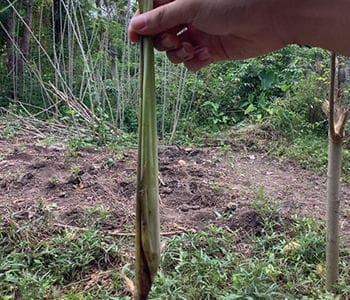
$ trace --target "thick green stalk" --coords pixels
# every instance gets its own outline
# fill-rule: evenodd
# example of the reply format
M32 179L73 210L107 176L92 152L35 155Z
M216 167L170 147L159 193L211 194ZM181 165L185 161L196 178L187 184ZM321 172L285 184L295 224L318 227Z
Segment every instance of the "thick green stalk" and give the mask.
M142 37L141 42L141 54L140 77L141 92L139 114L139 137L137 183L136 210L136 289L134 299L147 299L154 278L157 272L160 258L160 239L159 210L158 203L159 199L158 186L158 165L157 142L156 110L155 91L154 56L153 43L151 37ZM139 1L140 11L143 12L152 9L153 1Z

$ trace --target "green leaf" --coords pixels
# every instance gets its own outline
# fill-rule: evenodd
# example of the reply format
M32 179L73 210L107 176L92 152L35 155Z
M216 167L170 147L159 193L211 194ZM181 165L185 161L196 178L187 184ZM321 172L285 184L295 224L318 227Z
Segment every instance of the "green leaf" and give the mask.
M251 113L252 113L252 112L257 110L256 106L254 104L250 104L246 109L244 112L245 115L247 115Z
M270 70L262 70L264 71L260 72L259 76L261 83L263 89L267 89L270 88L276 79L276 76L274 72Z

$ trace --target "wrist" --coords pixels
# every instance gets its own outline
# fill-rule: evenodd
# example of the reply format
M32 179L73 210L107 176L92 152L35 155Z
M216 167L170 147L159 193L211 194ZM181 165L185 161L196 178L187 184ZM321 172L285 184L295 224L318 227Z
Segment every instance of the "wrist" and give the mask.
M346 0L320 0L316 1L312 0L276 0L276 26L278 26L278 33L285 44L301 44L319 47L349 55L350 49L350 31L345 30L349 27L350 20L346 12L350 11L350 1Z
M299 28L305 26L296 23L303 21L301 20L303 19L299 16L300 4L304 0L275 0L272 9L273 23L275 27L275 31L277 35L285 47L290 44L299 43Z

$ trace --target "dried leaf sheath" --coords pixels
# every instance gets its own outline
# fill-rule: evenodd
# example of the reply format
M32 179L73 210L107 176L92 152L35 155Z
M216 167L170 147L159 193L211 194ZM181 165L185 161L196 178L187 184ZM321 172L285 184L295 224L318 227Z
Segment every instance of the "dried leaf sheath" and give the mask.
M135 299L146 299L151 287L153 279L156 274L158 268L160 256L159 235L159 218L158 195L158 165L157 142L156 113L154 70L154 54L152 40L149 36L141 38L141 50L140 81L141 91L139 117L139 138L138 159L137 182L136 211L136 288ZM139 1L140 11L143 12L152 8L153 1Z

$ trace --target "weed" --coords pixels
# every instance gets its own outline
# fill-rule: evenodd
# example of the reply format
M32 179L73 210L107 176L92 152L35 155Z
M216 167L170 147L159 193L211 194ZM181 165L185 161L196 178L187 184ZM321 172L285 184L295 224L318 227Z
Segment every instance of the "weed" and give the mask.
M103 166L109 169L114 166L115 162L114 158L112 157L107 158L103 163Z
M220 184L219 183L214 181L210 181L209 184L209 188L215 193L216 193L220 192L221 188Z
M117 152L122 149L135 147L137 143L137 138L136 134L127 133L123 133L115 136L113 138L108 144L108 148L109 148L114 151L118 151Z
M57 177L57 176L53 176L49 178L48 182L48 186L49 188L53 188L59 185L61 182L60 178Z
M74 282L79 282L90 270L106 268L106 266L113 267L121 262L121 257L118 253L119 243L123 240L115 240L100 234L93 229L78 231L71 229L58 231L52 229L52 223L47 223L47 219L42 217L42 212L38 213L29 223L18 224L0 220L0 245L2 249L0 256L0 291L1 299L11 298L14 294L23 299L52 299L52 295L57 292L57 287L61 288ZM49 228L53 231L48 232Z
M255 210L267 215L272 215L277 212L277 209L276 202L273 202L265 193L264 186L260 185L257 189L255 198L252 199L251 204L252 208L256 209Z
M12 139L18 135L20 131L20 130L19 126L7 125L3 130L0 136L1 137L8 139Z
M83 215L82 220L82 222L83 220L85 225L98 228L105 223L109 221L112 217L108 208L102 206L98 206L96 207L86 208Z
M75 136L67 142L67 150L70 156L75 157L79 156L78 155L78 151L82 148L93 145L89 142L86 142L86 141L83 136Z
M222 142L219 146L219 150L223 155L227 157L228 156L231 154L232 154L232 145L230 144L224 143Z
M70 169L70 174L71 172L72 176L77 177L80 175L81 175L81 169L79 165L72 165Z

